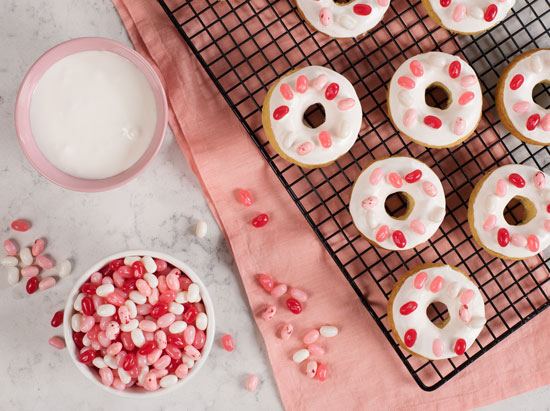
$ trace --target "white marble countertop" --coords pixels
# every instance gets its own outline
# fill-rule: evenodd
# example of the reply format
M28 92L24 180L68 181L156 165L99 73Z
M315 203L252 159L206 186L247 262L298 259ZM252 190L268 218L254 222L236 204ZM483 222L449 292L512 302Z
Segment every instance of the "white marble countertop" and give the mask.
M53 185L36 172L24 157L16 138L13 121L15 98L20 83L27 69L45 51L60 42L80 36L102 36L130 44L126 33L110 0L55 0L1 0L0 5L0 156L0 237L2 241L10 236L9 223L16 217L28 218L34 224L30 232L13 236L26 246L39 236L48 239L47 251L59 259L70 257L74 262L74 273L50 290L27 296L23 283L9 288L4 275L0 276L0 370L0 409L6 411L39 410L180 410L250 410L261 409L276 410L282 407L261 337L255 326L231 253L208 208L198 183L172 136L168 133L159 154L140 176L125 186L105 193L87 194L72 192ZM75 368L66 352L55 350L47 345L48 338L61 333L49 325L52 314L63 307L65 298L79 272L106 255L129 248L147 248L165 251L181 258L202 275L216 306L217 337L211 355L193 383L164 398L152 400L128 400L112 396L91 385ZM490 406L485 410L549 410L550 388L546 387ZM235 336L237 350L227 354L220 346L219 339L226 332ZM243 386L249 373L257 373L261 382L256 392L248 393ZM200 240L193 235L194 225L200 219L206 220L209 228L207 237ZM156 184L161 178L164 183L161 191Z

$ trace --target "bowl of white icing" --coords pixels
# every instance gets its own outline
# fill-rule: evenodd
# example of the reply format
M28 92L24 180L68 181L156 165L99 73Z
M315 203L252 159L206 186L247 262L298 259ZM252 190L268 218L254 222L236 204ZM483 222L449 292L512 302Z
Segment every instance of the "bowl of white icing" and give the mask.
M42 55L29 70L20 87L16 102L15 115L16 132L21 146L29 162L46 178L63 187L77 191L94 192L115 188L131 180L145 168L158 152L166 132L168 111L166 97L160 79L147 60L131 48L113 40L102 38L78 38L59 44Z

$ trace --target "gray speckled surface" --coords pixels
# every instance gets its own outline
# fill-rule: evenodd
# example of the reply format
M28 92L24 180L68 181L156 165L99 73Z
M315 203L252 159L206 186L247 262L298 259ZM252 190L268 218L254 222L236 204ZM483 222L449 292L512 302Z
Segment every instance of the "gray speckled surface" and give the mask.
M74 273L50 290L27 297L23 283L8 288L4 275L0 276L0 322L4 330L0 335L0 381L1 391L0 410L92 410L129 409L139 411L189 409L197 410L280 409L281 404L261 338L255 326L230 252L208 209L197 181L169 132L157 157L140 176L125 186L109 192L94 194L75 193L55 186L39 175L26 160L17 142L13 122L14 103L18 87L26 71L39 55L59 42L82 36L102 36L130 43L114 8L109 0L76 1L1 0L0 5L0 172L0 208L2 212L0 235L2 240L9 236L8 223L15 217L29 218L34 224L30 232L13 236L22 244L30 244L36 237L43 236L48 239L47 251L58 260L68 257L74 259ZM141 247L169 251L189 264L202 275L216 305L217 338L209 359L193 383L165 398L135 401L114 397L89 384L73 365L66 352L54 350L47 345L47 338L60 333L60 329L52 329L49 324L52 313L64 306L64 300L77 275L97 260L119 250ZM550 389L546 387L490 406L485 410L549 410ZM227 331L236 337L237 350L229 355L219 347L219 337ZM257 373L261 380L260 388L252 394L245 392L244 382L249 372ZM199 240L192 233L197 219L205 219L209 227L208 237ZM157 183L161 179L164 183L161 190Z

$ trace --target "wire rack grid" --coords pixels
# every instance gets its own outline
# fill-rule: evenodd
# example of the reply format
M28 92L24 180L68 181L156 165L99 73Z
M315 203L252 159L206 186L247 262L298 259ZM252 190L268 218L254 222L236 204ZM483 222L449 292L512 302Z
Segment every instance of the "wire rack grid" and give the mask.
M508 163L528 164L543 170L550 166L549 148L527 145L501 131L494 104L494 93L499 74L517 53L550 44L550 0L519 2L504 22L492 30L477 36L454 36L435 24L427 15L420 0L393 0L381 24L359 39L334 40L318 33L303 22L293 4L287 0L192 0L158 0L173 23L257 146L281 182L418 385L426 391L435 390L550 305L550 289L547 264L549 260L540 255L524 261L508 262L490 256L473 241L467 222L468 198L476 182L490 169ZM288 71L309 65L323 65L347 77L355 87L363 107L363 125L358 140L349 152L335 163L321 169L303 169L284 161L269 145L262 129L261 108L270 85ZM484 95L483 116L475 134L463 144L447 149L426 149L402 137L391 124L386 113L386 85L399 65L412 55L437 50L460 55L470 63L480 78ZM430 361L410 355L396 343L387 318L387 301L396 280L405 272L424 262L441 262L453 265L468 273L479 287L486 302L487 325L465 355L448 360ZM361 237L353 225L347 207L353 181L372 160L391 155L412 156L428 164L440 177L446 193L447 215L439 230L427 243L408 251L392 252L373 247ZM535 88L534 97L539 104L550 108L549 88L542 85ZM427 313L434 322L443 321L447 314L445 308L435 305ZM507 210L507 218L519 222L521 211L516 203ZM387 206L390 212L397 213L404 207L404 202L394 198ZM427 99L442 105L442 95L428 90ZM306 114L311 122L318 113L314 111Z

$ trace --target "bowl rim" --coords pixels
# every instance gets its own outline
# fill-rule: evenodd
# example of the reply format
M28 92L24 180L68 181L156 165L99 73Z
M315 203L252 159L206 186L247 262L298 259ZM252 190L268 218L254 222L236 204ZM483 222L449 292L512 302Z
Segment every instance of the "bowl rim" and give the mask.
M80 37L63 42L56 45L45 52L33 63L23 78L17 94L14 113L16 135L25 157L40 174L53 183L70 190L85 192L98 192L111 190L127 183L142 172L158 153L164 139L168 125L168 107L166 95L161 80L149 62L133 48L114 40L101 37ZM157 114L157 122L153 136L148 147L141 157L129 168L116 175L101 179L86 179L73 176L58 169L45 157L39 149L34 139L30 122L30 104L35 87L44 73L54 64L65 57L84 51L108 51L127 59L143 73L154 95Z
M63 330L66 347L73 362L82 374L95 385L112 394L127 398L152 398L164 395L172 392L186 384L199 372L210 353L215 336L215 315L212 301L207 289L201 279L192 268L182 261L165 253L151 250L138 249L118 252L101 259L94 264L79 277L70 292L64 308ZM79 362L76 356L77 348L72 337L71 317L74 312L73 304L82 284L86 282L92 274L100 269L109 262L115 259L128 257L129 256L149 256L162 259L180 269L195 283L199 285L201 297L208 317L208 322L206 330L206 341L201 353L201 358L197 361L189 374L174 385L167 388L161 388L152 392L144 392L120 391L102 384L98 377L94 376L89 367Z

